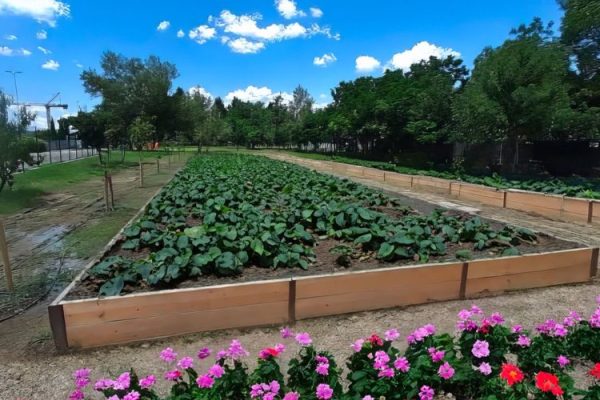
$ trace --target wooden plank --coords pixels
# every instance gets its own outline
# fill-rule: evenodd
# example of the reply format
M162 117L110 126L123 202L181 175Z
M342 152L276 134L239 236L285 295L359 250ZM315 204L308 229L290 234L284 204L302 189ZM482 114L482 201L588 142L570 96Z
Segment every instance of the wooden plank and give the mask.
M120 344L205 331L282 324L288 322L288 301L286 297L285 301L250 305L185 313L181 313L176 310L167 314L150 317L120 320L91 325L67 326L68 336L68 343L70 347L85 348L101 346L111 344Z
M592 278L596 276L597 275L599 258L599 253L600 249L596 247L593 251L590 263L590 278Z
M370 310L435 301L454 299L459 297L460 285L463 263L444 264L363 271L352 273L301 278L297 278L296 318L301 319L360 311Z
M498 190L497 189L480 185L461 183L458 197L461 199L476 201L480 203L499 207L503 207L505 194L504 191Z
M66 351L68 348L68 343L66 330L66 326L64 316L63 305L49 305L48 308L49 320L56 348L60 352Z
M412 181L413 177L409 175L402 174L393 172L386 172L385 177L386 182L393 186L399 187L408 188L412 187Z
M592 224L600 224L600 201L596 200L593 201Z
M412 186L414 188L441 193L450 193L450 180L425 176L414 176Z
M584 282L589 281L590 266L593 250L588 248L539 254L484 260L476 260L469 262L469 266L466 291L466 297L490 293L495 293L512 290L551 286L562 284Z
M515 209L553 218L560 218L562 215L563 196L546 195L539 193L519 191L511 189L507 191L506 198L506 208Z
M95 324L126 319L136 319L168 315L172 313L190 313L208 310L217 310L249 305L259 305L265 303L288 302L289 280L282 280L245 283L199 288L171 290L95 299L70 301L63 303L66 323L68 327L83 325Z
M351 165L347 165L346 168L345 173L349 175L350 176L360 177L364 176L364 168L359 166Z
M380 181L384 181L385 172L382 170L377 169L373 168L368 168L366 167L363 169L364 173L364 177L375 180Z
M290 323L294 323L296 320L296 282L294 279L290 279L289 284L288 307L288 319Z
M585 199L565 197L563 203L562 214L562 218L570 221L572 220L584 222L588 222L589 209L589 205L590 201Z

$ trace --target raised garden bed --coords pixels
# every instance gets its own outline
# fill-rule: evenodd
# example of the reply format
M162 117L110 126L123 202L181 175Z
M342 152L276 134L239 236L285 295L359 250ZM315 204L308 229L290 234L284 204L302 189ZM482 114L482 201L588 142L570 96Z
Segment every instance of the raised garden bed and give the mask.
M92 263L49 308L57 347L92 347L209 330L275 324L302 318L473 296L509 290L587 281L595 272L597 250L589 249L542 234L508 226L469 215L431 210L430 204L413 200L392 198L354 183L315 173L293 165L251 156L215 155L196 159L144 208L140 218L130 223L97 262Z

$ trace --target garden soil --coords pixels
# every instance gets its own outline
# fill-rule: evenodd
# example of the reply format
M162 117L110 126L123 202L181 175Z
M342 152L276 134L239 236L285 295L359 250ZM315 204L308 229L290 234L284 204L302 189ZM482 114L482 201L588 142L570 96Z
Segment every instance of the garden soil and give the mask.
M167 345L176 349L180 355L194 355L201 347L223 348L234 338L240 339L252 354L256 355L261 348L281 341L277 327L221 331L187 336L165 340L63 354L57 354L54 349L47 320L46 308L52 296L23 314L0 324L0 399L41 400L66 399L72 387L71 371L84 367L92 368L93 377L113 376L134 366L140 374L155 373L160 376L166 369L157 354ZM299 321L292 329L310 332L317 347L331 350L341 366L351 351L350 346L354 339L391 328L398 328L404 337L415 328L426 323L434 323L440 331L454 331L454 316L461 309L469 306L475 301L466 300L439 303ZM505 314L508 323L521 323L530 328L548 318L561 318L574 308L588 317L595 307L594 299L600 292L600 280L596 279L593 283L522 291L477 300L476 303L487 311L499 311ZM93 202L99 195L72 199L70 205L63 203L49 204L30 211L31 216L21 215L9 218L9 238L21 231L27 233L43 227L64 225L68 223L82 227L101 209L101 202ZM561 239L596 246L600 245L600 228L559 222L514 211L467 203L460 201L461 205L478 208L484 216L506 223L548 233ZM395 193L432 202L458 202L443 196L399 190L382 184L356 179L361 183ZM132 196L136 171L124 171L116 188L116 203L123 196ZM34 224L37 211L47 219L45 223L25 229L20 224ZM139 200L140 207L156 188L148 188ZM87 208L93 211L71 220L69 215ZM291 344L282 361L286 362L297 348ZM51 211L61 204L64 208L60 216ZM83 267L85 260L78 260L72 270ZM29 256L34 256L36 248L30 246ZM584 374L580 371L578 381L586 380ZM55 290L68 283L61 280ZM165 386L162 381L159 386L164 390ZM398 344L404 348L404 341ZM95 191L91 185L88 190Z

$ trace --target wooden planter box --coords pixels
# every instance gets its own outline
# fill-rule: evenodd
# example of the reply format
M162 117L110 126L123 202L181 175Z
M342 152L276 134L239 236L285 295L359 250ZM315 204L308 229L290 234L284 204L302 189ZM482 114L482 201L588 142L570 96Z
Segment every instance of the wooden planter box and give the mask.
M413 179L412 187L418 189L426 190L438 193L446 194L450 194L450 185L451 181L449 180L439 178L423 176L414 176Z
M591 202L592 206L592 223L596 223L600 225L600 201L596 200L595 200Z
M458 198L472 201L476 201L480 203L497 207L505 207L505 200L506 192L501 190L481 185L458 182L452 182L451 195L452 195Z
M49 306L50 321L56 345L59 350L94 347L134 342L204 331L293 323L295 320L323 316L487 295L513 290L586 282L597 273L598 249L583 248L570 250L502 258L438 264L429 264L295 278L241 283L198 288L169 290L112 297L77 300L64 300L73 283Z

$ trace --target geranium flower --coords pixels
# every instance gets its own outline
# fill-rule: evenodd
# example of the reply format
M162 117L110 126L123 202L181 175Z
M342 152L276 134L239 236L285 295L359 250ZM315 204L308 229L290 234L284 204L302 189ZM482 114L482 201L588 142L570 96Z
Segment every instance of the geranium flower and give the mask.
M208 348L203 348L198 351L197 356L200 360L205 359L209 357L211 353L211 350Z
M522 347L529 347L531 344L531 340L528 336L524 335L519 335L518 339L517 340L517 345L521 346Z
M154 375L150 375L140 380L140 387L143 389L148 389L152 387L156 382L156 379Z
M300 344L302 346L309 346L312 342L312 340L310 336L307 332L304 332L296 334L295 338L298 344Z
M397 329L390 329L385 332L385 340L388 341L393 341L399 338L400 335Z
M401 358L397 358L394 362L394 368L395 368L400 371L405 373L409 371L410 369L410 364L406 357L399 357Z
M383 378L390 378L394 377L395 374L394 369L390 368L386 366L379 371L378 376L378 377Z
M550 392L556 396L561 396L564 392L560 386L557 376L553 374L545 372L539 372L536 376L536 387L543 392Z
M372 346L381 346L383 345L383 341L378 335L374 334L373 334L368 339Z
M167 371L164 376L166 380L172 381L176 381L182 377L184 375L178 370L170 370L172 371Z
M364 339L357 339L351 346L355 352L360 352L365 341Z
M332 398L333 396L333 389L327 384L319 384L316 389L316 393L317 399L322 400L328 400Z
M372 396L368 395L367 395L363 397L362 400L375 400Z
M438 349L432 347L428 349L428 352L431 358L434 363L441 362L443 359L445 355L445 351L441 350L436 350Z
M172 348L168 347L163 350L162 350L160 354L160 358L164 361L168 363L170 363L174 362L177 358L177 354Z
M126 394L123 398L123 400L139 400L141 396L140 397L140 393L134 390Z
M130 372L126 372L122 374L113 382L113 385L112 385L115 390L125 390L129 388L130 386Z
M177 364L178 368L184 370L192 368L193 364L193 359L190 357L183 357Z
M222 366L218 364L215 364L209 368L208 373L210 375L215 378L221 378L223 375L225 371L223 367Z
M79 369L74 372L73 375L73 379L74 377L76 387L80 389L86 386L90 383L90 379L89 377L91 370L88 368L82 368L84 369Z
M492 372L492 370L490 364L486 362L482 362L477 368L479 371L481 373L486 376L490 375Z
M487 341L483 340L477 340L473 345L471 353L477 358L483 358L489 356L490 353L489 348L489 344Z
M196 381L197 385L201 388L211 388L214 384L214 378L207 374L198 377Z
M521 333L523 329L521 325L517 324L511 327L511 332L514 333Z
M300 397L299 393L295 392L288 392L283 398L283 400L299 400L300 398Z
M506 381L509 386L511 386L522 381L524 378L524 373L515 365L506 363L502 365L500 377Z
M284 340L293 336L293 333L289 327L283 327L280 331L281 336Z
M451 379L454 375L455 371L452 367L448 362L444 362L439 368L438 371L438 375L444 379L449 380L447 379Z
M599 380L600 380L600 363L596 363L594 367L589 371L589 375L590 375L594 377Z
M268 359L272 357L274 358L277 357L280 353L284 351L285 347L283 344L279 344L274 347L270 347L262 349L259 353L259 358L264 359Z
M245 356L249 356L249 352L244 349L239 340L236 339L232 340L232 341L228 350L228 355L231 359L236 360Z
M419 395L419 399L422 400L433 400L434 394L435 396L435 391L430 387L426 385L424 385L420 388Z
M113 387L114 381L109 379L103 379L97 380L94 386L94 390L98 391L102 391Z
M84 394L81 390L81 389L78 388L72 392L71 393L68 399L71 400L84 400L85 395Z
M561 368L563 368L570 364L570 360L565 356L563 355L559 355L557 358L557 362Z

